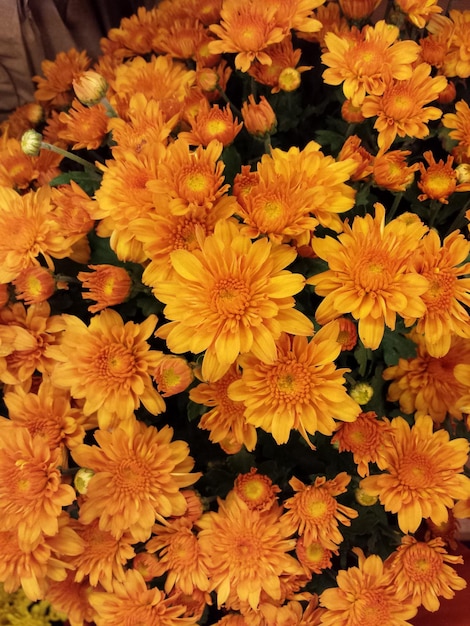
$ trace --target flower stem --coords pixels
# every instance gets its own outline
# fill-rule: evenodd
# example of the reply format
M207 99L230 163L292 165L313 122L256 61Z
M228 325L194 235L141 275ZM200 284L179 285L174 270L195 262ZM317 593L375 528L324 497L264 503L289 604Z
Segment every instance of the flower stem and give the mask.
M403 196L403 192L398 192L395 196L393 203L387 215L388 219L388 221L391 221L394 217Z
M98 173L98 170L95 165L84 159L72 153L50 143L42 141L40 145L41 149L46 149L61 155L62 156L70 159L81 165L86 169L94 168Z

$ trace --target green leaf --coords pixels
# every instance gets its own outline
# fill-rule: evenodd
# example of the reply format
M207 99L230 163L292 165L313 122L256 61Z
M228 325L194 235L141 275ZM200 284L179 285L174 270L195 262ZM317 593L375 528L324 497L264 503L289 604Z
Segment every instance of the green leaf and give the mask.
M400 358L407 359L415 357L417 348L416 344L397 329L393 331L387 328L386 327L384 334L382 345L384 361L387 366L397 365Z
M57 186L69 184L72 181L76 182L89 196L93 196L95 192L100 186L102 176L96 172L94 168L87 171L73 171L64 173L57 176L49 183L52 186Z
M240 172L242 163L240 155L238 151L233 144L224 148L221 156L222 160L225 165L224 175L225 179L228 184L232 185L236 174Z

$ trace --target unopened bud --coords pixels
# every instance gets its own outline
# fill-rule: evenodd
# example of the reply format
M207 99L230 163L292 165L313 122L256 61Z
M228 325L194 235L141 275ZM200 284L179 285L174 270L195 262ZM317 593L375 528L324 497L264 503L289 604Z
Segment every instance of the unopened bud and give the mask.
M282 70L279 76L278 83L281 90L285 92L291 92L296 90L300 86L301 82L301 74L297 69L289 67Z
M373 389L371 385L365 382L360 382L355 385L350 391L350 395L358 404L363 405L367 404L372 398L374 393Z
M458 183L470 183L470 164L464 163L462 163L455 168Z
M80 468L77 472L74 479L74 486L76 490L79 494L83 495L87 493L88 486L91 479L95 473L92 469L86 468Z
M41 148L42 140L42 135L33 129L31 129L24 132L21 139L21 146L22 150L26 155L31 156L38 156Z
M82 73L72 81L73 88L76 96L79 101L86 106L92 106L100 102L106 95L108 88L108 84L105 78L98 73L92 70L89 70Z
M363 489L359 487L354 491L355 498L358 503L363 506L373 506L378 501L378 497L368 493Z

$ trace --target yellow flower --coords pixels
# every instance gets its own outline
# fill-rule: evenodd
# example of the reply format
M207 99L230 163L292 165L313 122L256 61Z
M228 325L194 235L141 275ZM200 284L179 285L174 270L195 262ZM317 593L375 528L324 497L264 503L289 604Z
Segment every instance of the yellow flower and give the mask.
M306 542L303 535L297 540L296 547L296 555L300 563L310 572L316 574L321 574L323 569L328 569L332 567L332 563L331 559L333 554L338 554L338 550L333 551L323 546L321 542L316 540L306 544Z
M329 236L322 239L314 238L311 245L318 256L328 261L329 269L308 279L307 283L315 286L316 293L324 298L316 310L316 319L321 325L349 312L358 322L358 334L365 347L377 349L382 339L385 325L394 330L397 315L409 316L412 311L416 312L415 318L419 318L426 311L421 296L425 291L429 282L410 267L410 257L425 231L425 227L405 229L397 219L385 224L385 208L377 203L375 219L370 215L355 218L351 227L345 223L343 233L339 235L337 240Z
M347 491L347 487L352 477L341 471L333 480L328 480L324 477L317 477L311 485L306 485L294 476L289 483L296 493L284 502L284 506L288 511L281 517L281 522L290 534L297 532L304 540L307 545L318 541L323 547L335 551L344 538L339 529L339 523L349 526L352 520L358 516L358 512L350 507L340 504L335 497Z
M448 204L448 198L456 191L458 191L457 180L457 172L452 168L453 157L449 155L446 162L442 160L436 161L432 151L426 151L423 155L428 165L426 168L423 163L419 163L420 179L418 182L418 187L423 193L418 196L418 200L422 201L427 199L436 200L444 204Z
M180 132L178 137L188 142L188 144L196 146L200 145L206 147L214 140L221 142L225 147L231 144L242 128L243 124L234 117L229 105L221 109L218 104L210 106L206 99L203 99L200 107L196 114L189 119L191 127L190 132Z
M134 412L142 403L153 416L163 411L165 407L165 403L152 384L151 374L160 359L160 352L151 350L147 340L155 328L156 318L153 314L140 324L129 321L125 323L119 314L111 309L107 309L92 318L88 326L77 317L70 315L63 316L65 328L60 344L50 349L49 353L57 362L52 375L53 383L60 388L69 389L73 399L85 399L82 409L87 417L96 411L100 427L107 428L133 419Z
M462 472L468 455L469 445L464 438L449 439L449 434L443 429L433 432L433 422L430 416L419 416L411 428L403 417L394 418L391 423L393 431L382 452L386 469L383 473L366 477L361 481L360 486L368 493L378 496L386 511L397 514L399 527L405 533L412 533L416 531L423 518L430 518L433 523L438 524L445 522L448 517L448 509L452 509L455 500L470 497L470 480Z
M96 304L89 305L88 310L92 313L96 313L108 307L123 303L129 297L132 285L132 280L128 273L123 267L107 264L102 264L98 265L89 265L90 272L78 272L77 277L82 283L82 287L89 290L81 292L84 299L96 301Z
M155 520L184 514L187 506L185 498L178 490L194 483L200 476L196 473L191 473L194 463L186 443L181 441L172 441L173 430L166 426L159 430L134 419L124 427L119 426L112 431L97 430L93 436L100 447L82 444L72 450L72 456L78 465L92 469L95 473L90 479L85 499L80 507L80 521L87 525L99 518L99 530L108 531L116 538L121 538L128 530L135 541L146 541L149 537Z
M210 589L216 591L218 606L226 605L230 609L229 596L248 604L254 611L259 607L261 593L272 601L281 599L281 576L287 574L302 574L302 569L297 560L288 554L295 546L295 540L288 538L290 533L285 531L279 522L280 509L276 507L264 512L249 509L242 500L233 494L224 501L219 501L219 511L205 513L197 523L200 530L198 536L202 553L207 559L211 584Z
M353 552L358 556L358 566L339 571L336 580L338 587L324 590L320 597L320 605L327 609L321 618L321 626L411 626L411 622L407 621L415 616L417 611L416 607L397 598L395 587L390 584L383 562L378 555L370 555L367 559L360 548L354 548Z
M439 0L396 0L397 6L417 28L424 29L427 23L433 16L442 12L443 8L437 4Z
M413 604L418 607L422 605L429 611L437 611L440 605L439 596L449 599L454 597L456 591L464 589L466 585L465 579L459 576L451 565L464 563L461 556L447 554L442 538L436 538L429 541L419 541L410 535L403 537L401 545L390 556L385 563L385 567L390 577L391 584L396 590L396 596L398 600Z
M335 419L346 421L354 421L360 412L360 407L348 396L344 383L345 369L337 369L334 362L342 349L337 341L339 326L334 323L320 329L309 343L305 337L290 337L284 332L277 342L277 356L273 363L265 363L254 355L241 356L238 361L243 371L241 379L232 383L228 391L229 395L233 400L244 402L246 422L271 433L278 444L286 443L292 430L298 430L311 447L309 436L319 432L330 436L336 427Z
M253 242L241 234L236 226L229 222L217 222L213 235L208 236L202 243L201 250L178 250L171 253L171 260L176 273L174 280L162 282L154 286L155 297L166 304L163 314L171 321L157 330L156 336L166 339L169 350L174 353L192 352L197 355L205 350L202 362L202 378L214 382L223 376L241 353L250 351L264 362L273 362L276 357L276 340L284 330L295 335L310 335L314 332L310 320L294 308L294 295L303 289L304 277L284 269L295 257L295 250L286 246L274 246L264 239Z
M245 474L239 474L234 483L233 492L251 509L255 509L259 511L265 511L271 509L277 499L277 494L281 491L279 487L273 484L271 479L267 475L259 474L256 468L251 468L250 472Z

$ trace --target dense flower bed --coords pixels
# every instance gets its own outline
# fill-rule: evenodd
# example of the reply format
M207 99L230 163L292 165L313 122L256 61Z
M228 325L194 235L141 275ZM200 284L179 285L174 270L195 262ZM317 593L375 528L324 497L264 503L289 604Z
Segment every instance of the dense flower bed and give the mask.
M101 41L102 56L94 64L84 51L69 50L44 63L33 102L18 108L2 126L0 142L0 371L3 409L0 421L0 620L2 624L138 625L302 626L407 626L421 607L432 612L467 585L454 566L462 562L457 541L459 519L470 517L470 478L465 474L470 424L470 107L470 11L444 13L435 0L338 0L165 0L152 10L140 9ZM370 17L379 8L386 18Z

